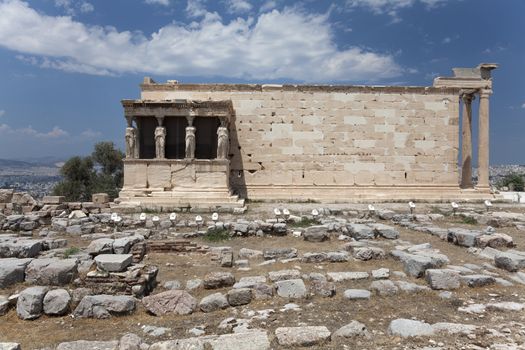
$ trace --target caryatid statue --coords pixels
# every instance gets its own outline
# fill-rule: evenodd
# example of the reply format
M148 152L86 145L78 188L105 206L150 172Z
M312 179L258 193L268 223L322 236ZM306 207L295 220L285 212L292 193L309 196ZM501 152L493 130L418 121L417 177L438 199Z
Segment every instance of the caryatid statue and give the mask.
M185 130L186 130L185 143L185 157L191 159L195 158L195 134L196 128L192 126L188 126Z
M126 130L125 138L126 144L126 158L136 158L136 129L132 127L127 127Z
M229 136L227 127L220 126L222 127L218 127L217 132L218 137L217 158L220 159L227 159L229 150Z
M160 126L155 128L155 140L156 158L159 159L164 159L165 157L165 148L166 128Z

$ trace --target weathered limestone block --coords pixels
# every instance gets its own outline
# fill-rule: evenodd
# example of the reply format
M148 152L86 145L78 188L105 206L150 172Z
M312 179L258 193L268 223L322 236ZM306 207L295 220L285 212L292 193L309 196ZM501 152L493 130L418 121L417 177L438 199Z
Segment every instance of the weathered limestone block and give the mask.
M302 279L290 279L288 280L283 280L275 282L275 285L277 289L277 293L280 297L289 298L302 298L306 297L307 293L306 287Z
M110 238L100 238L95 240L94 240L88 245L87 249L86 249L88 253L92 255L105 254L112 254L113 252L113 246L114 240Z
M70 294L64 289L55 289L47 292L43 300L43 310L46 315L62 315L66 314L69 309L69 304L71 300Z
M119 341L98 341L76 340L78 341L66 342L61 343L57 346L56 350L95 350L93 349L100 350L119 350Z
M281 281L285 280L296 279L301 278L301 274L299 270L291 269L286 269L288 270L270 271L269 274L269 279L273 282Z
M203 284L205 289L215 289L225 287L229 287L233 286L235 282L235 278L233 274L228 272L214 272L207 274L204 278Z
M197 306L197 300L187 292L182 290L171 290L146 297L142 299L143 306L151 313L157 316L173 313L181 315L185 315L193 313Z
M408 337L427 336L431 336L434 332L431 325L427 323L415 320L403 319L396 319L391 322L389 326L388 331L391 335L398 336L405 338Z
M41 316L43 309L43 301L44 297L48 290L48 287L34 286L36 287L31 287L24 290L18 296L16 309L18 317L24 320L28 320L35 319Z
M121 296L107 295L100 294L102 295L89 295L84 297L76 308L73 313L74 317L89 318L107 318L113 315L119 315L128 314L135 310L135 300L133 297L120 295Z
M110 199L108 194L106 193L96 193L92 195L92 202L98 204L106 204L110 202Z
M443 290L456 289L460 287L460 276L458 272L454 270L450 269L428 269L425 271L426 279L432 289Z
M27 266L33 259L26 259L8 258L5 259L0 259L0 289L6 288L14 284L23 282L25 277L25 270Z
M40 258L42 259L33 259L26 268L26 282L31 284L48 285L52 285L57 286L69 284L77 277L78 273L77 266L78 268L78 263L77 259Z
M232 306L237 306L249 304L252 300L253 297L252 290L248 288L237 288L229 291L228 290L227 297L228 303Z
M275 335L279 345L286 346L299 346L301 347L318 345L330 340L331 333L325 326L305 326L303 327L280 327L275 330Z
M206 312L211 312L215 311L229 307L229 304L226 296L221 293L214 293L203 298L199 303L199 307L201 311Z
M449 228L447 240L461 246L468 247L472 247L476 246L476 241L478 237L482 235L482 232L478 231L474 231L460 228Z
M514 245L512 237L508 235L501 233L494 233L489 235L481 235L476 238L476 246L482 248L489 247L493 248L506 247L513 247Z
M284 259L288 259L297 257L297 249L293 248L274 248L270 249L264 249L263 254L263 258L266 260L277 259L281 258Z
M329 236L327 232L327 228L324 226L321 225L317 226L313 226L306 228L303 234L303 237L305 241L312 242L322 242L328 240L329 240Z
M369 225L374 231L376 235L387 239L395 239L399 238L399 233L394 227L378 223L374 223L376 224L369 224Z
M366 225L362 224L348 224L347 227L350 236L357 240L366 239L373 239L375 236L374 230L370 227Z
M133 254L100 254L95 257L95 262L100 270L110 272L119 272L124 271L127 267L131 265L133 258Z
M41 252L43 248L42 241L38 240L22 239L15 238L15 239L0 240L0 258L32 258L37 256Z
M499 252L495 254L494 260L496 267L504 269L511 272L515 272L525 267L525 252L513 251L508 251L506 252Z
M466 284L470 287L481 287L489 285L496 283L496 278L492 276L480 274L473 274L469 275L464 275L460 277L462 282Z

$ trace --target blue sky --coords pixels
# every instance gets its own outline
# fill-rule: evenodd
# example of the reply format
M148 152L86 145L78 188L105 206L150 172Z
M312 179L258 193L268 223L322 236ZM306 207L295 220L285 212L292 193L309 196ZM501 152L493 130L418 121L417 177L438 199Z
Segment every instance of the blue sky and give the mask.
M101 140L112 140L122 147L125 124L120 99L139 97L138 85L146 75L160 81L176 79L182 82L303 83L402 85L431 85L435 75L450 76L452 67L473 67L482 62L495 62L501 65L494 73L494 94L491 98L491 164L514 163L525 164L525 59L525 0L305 0L301 1L281 0L40 0L36 1L0 0L0 158L19 158L53 156L65 157L90 152L94 143Z

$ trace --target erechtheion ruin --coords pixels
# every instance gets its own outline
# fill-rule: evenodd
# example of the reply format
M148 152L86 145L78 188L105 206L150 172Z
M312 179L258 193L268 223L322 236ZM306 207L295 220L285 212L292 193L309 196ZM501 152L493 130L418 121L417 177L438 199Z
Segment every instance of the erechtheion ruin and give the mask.
M407 200L441 200L489 198L489 97L492 92L491 70L497 68L496 64L481 64L475 68L454 68L454 77L437 77L432 87L390 86L184 84L172 80L161 85L146 77L141 87L141 99L122 101L127 122L126 137L126 158L124 164L124 187L120 195L120 201L144 205L197 205L205 203L233 207L243 204L243 199L348 202ZM472 181L472 122L477 119L479 124L478 156L479 179L475 187ZM479 116L472 118L472 103L477 94L479 101Z

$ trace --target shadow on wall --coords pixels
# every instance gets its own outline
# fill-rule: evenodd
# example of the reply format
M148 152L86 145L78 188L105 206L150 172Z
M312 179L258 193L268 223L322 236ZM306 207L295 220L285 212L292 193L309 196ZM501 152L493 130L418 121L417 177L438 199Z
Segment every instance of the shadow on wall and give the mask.
M237 129L236 116L235 111L232 114L230 121L230 150L228 156L230 160L230 173L229 180L230 184L233 194L245 199L247 198L247 192L242 153L242 148L239 141L238 136Z

